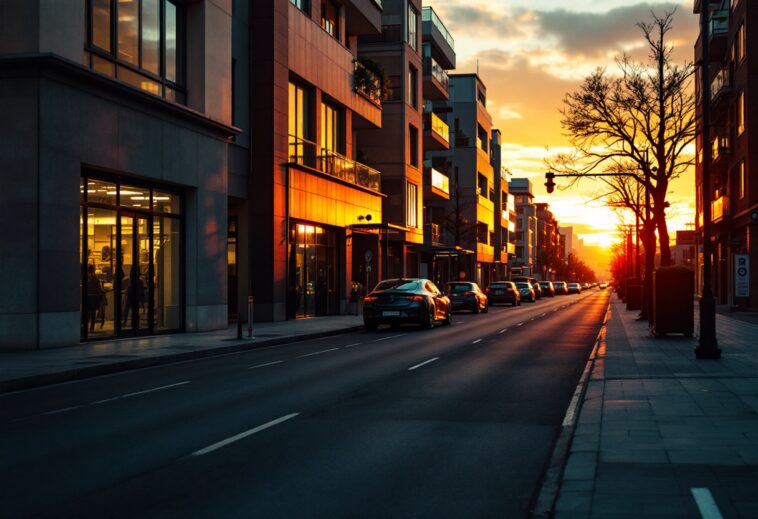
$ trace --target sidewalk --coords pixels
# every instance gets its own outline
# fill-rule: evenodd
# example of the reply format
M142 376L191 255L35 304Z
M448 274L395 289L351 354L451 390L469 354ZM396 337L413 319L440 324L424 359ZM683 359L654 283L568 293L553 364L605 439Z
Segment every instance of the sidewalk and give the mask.
M635 517L720 517L703 512L711 495L722 516L728 518L758 518L758 325L717 314L717 333L723 359L717 361L695 360L693 350L698 340L674 336L657 340L650 337L646 322L635 321L638 311L627 311L614 294L605 339L600 343L574 433L555 508L556 518Z
M247 329L243 328L243 339L238 341L236 325L226 330L204 333L184 333L80 344L72 347L44 350L8 352L0 353L0 393L140 368L292 342L359 330L363 328L362 316L331 316L270 323L255 323L253 340L247 338Z

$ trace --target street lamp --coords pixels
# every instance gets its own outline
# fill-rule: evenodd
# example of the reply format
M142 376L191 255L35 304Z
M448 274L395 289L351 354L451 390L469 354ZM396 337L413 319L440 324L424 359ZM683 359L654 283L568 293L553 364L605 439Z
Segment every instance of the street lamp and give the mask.
M710 2L703 2L701 6L700 20L702 52L701 61L701 82L702 138L701 143L703 151L702 168L702 180L701 189L702 193L703 237L703 281L702 294L699 307L700 311L700 325L699 342L694 351L697 359L719 359L721 355L716 336L715 299L712 292L711 281L711 198L710 168L712 159L712 150L710 144L710 108L711 94L710 71L710 23Z

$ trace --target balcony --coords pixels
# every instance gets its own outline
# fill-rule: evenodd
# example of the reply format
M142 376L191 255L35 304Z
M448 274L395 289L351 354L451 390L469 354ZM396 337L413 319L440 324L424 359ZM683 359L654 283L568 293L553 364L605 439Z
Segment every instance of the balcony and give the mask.
M715 163L719 158L729 155L730 151L729 144L729 138L726 136L718 136L713 139L712 144L712 159Z
M423 145L425 151L434 150L447 150L450 148L449 137L449 127L442 119L433 112L428 112L424 114L424 122Z
M516 247L515 243L509 242L505 245L504 249L506 253L510 256L515 256L516 252Z
M434 58L429 56L424 59L423 98L430 100L443 101L449 99L449 78L448 74Z
M456 68L455 41L437 14L432 8L427 6L422 8L422 38L425 43L430 43L433 47L433 54L444 68L449 70Z
M354 91L367 99L381 108L384 97L384 80L380 75L373 71L367 62L356 59L354 62L353 85Z
M722 100L726 102L731 89L729 73L729 68L722 68L711 83L711 98L714 103Z
M426 226L426 233L425 240L429 245L438 246L443 244L443 230L441 225L437 223L427 223Z
M427 177L425 180L425 190L424 197L429 200L446 201L450 199L450 192L449 177L442 172L434 168L426 168L427 173Z
M712 11L710 15L709 31L710 43L710 52L712 60L718 60L726 56L728 45L729 20L730 14L729 8Z
M381 175L379 171L344 156L331 150L320 148L315 143L295 136L289 135L289 162L302 165L313 169L347 183L363 187L376 192L381 192Z
M717 223L725 219L729 214L729 199L726 195L722 195L711 203L711 219L713 223Z
M363 35L380 34L382 23L382 4L381 0L350 0L345 3L345 11L346 29L349 34Z

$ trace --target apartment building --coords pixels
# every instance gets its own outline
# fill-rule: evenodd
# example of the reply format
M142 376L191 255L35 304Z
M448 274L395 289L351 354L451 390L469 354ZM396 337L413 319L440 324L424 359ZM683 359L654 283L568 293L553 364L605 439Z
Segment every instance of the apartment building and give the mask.
M227 142L239 133L233 126L229 92L231 79L231 0L113 2L108 0L41 2L5 0L0 25L0 175L2 183L0 226L4 246L0 251L0 349L36 349L72 345L88 340L184 331L210 330L227 327L227 266L226 243L228 184Z
M710 105L711 127L709 142L704 142L700 131L697 141L696 183L697 201L696 234L698 243L703 243L702 220L702 190L706 189L711 201L711 240L713 289L718 303L747 308L758 308L758 290L735 291L737 260L746 260L747 266L755 273L758 266L758 134L758 102L750 93L758 91L758 61L753 59L758 53L758 32L751 30L748 18L758 18L758 4L745 0L726 0L712 1L695 0L694 12L699 14L702 9L709 9L710 33L706 35L700 34L695 46L696 63L700 64L704 58L709 60L711 77L711 99ZM704 187L702 180L702 149L708 145L712 151L711 184ZM701 40L709 37L710 51L708 56L702 56ZM702 280L702 251L697 257L698 275ZM702 90L698 73L697 94L700 100ZM698 112L702 113L702 103L698 101Z
M537 210L536 266L536 273L540 274L540 279L547 280L553 279L552 275L558 263L563 261L565 254L565 249L561 248L559 225L547 203L539 203L535 205Z
M509 191L515 197L516 217L515 256L509 260L509 269L512 274L529 275L533 276L536 272L535 268L537 264L537 207L535 203L532 184L528 178L520 178L509 181Z
M500 279L507 279L509 275L508 264L511 258L515 257L516 237L516 215L515 198L509 191L509 183L511 179L511 173L503 166L501 153L502 143L502 136L501 131L493 128L491 138L491 154L494 173L494 188L496 193L494 247L495 255L495 278Z
M255 319L264 321L346 313L357 286L373 286L378 279L383 253L379 246L384 200L381 174L360 158L370 156L372 148L355 136L365 129L378 129L382 123L383 83L380 70L361 60L358 53L359 38L382 35L382 4L375 0L334 1L278 0L267 2L250 1L251 85L241 96L250 96L250 132L251 173L247 187L246 203L234 205L230 213L239 223L238 233L251 239L244 275L240 270L238 286L254 298Z

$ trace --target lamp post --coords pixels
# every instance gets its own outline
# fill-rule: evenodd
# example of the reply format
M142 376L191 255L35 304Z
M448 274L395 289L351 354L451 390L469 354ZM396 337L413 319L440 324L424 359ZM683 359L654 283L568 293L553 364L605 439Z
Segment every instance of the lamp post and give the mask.
M718 346L716 335L715 302L711 285L711 187L710 170L712 158L712 149L710 145L710 109L711 95L710 70L710 30L709 26L710 8L710 2L701 2L700 20L701 38L701 103L702 145L703 151L701 192L703 223L702 227L703 235L703 285L699 308L700 312L700 325L699 342L694 351L697 359L720 359L721 351Z

